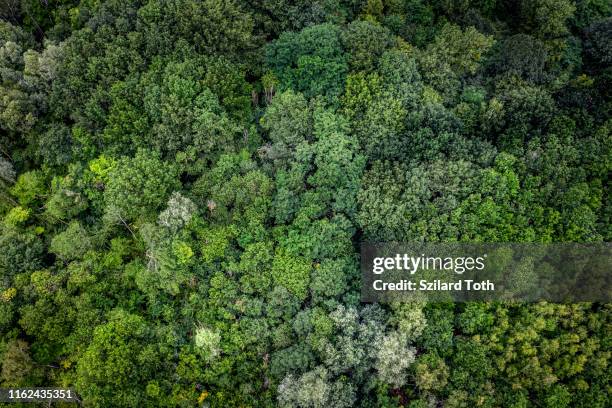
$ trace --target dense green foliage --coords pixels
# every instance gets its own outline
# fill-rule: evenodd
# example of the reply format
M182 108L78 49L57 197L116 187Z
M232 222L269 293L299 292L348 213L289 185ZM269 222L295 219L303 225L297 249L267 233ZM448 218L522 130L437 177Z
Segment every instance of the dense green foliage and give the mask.
M364 241L591 242L612 240L612 203L608 181L612 165L612 7L607 0L299 0L108 0L0 1L0 385L75 387L86 406L97 407L515 407L609 407L612 390L612 311L607 304L408 303L385 305L359 303L359 244Z

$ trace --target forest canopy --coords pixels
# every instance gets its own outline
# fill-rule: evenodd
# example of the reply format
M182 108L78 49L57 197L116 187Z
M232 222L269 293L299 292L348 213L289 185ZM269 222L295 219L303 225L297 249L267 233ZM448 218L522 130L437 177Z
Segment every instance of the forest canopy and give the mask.
M502 302L361 304L359 252L361 242L611 242L612 232L609 180L612 167L612 4L606 0L201 0L1 0L0 9L0 386L74 388L86 407L474 407L606 408L612 391L612 311L609 304L506 303Z

